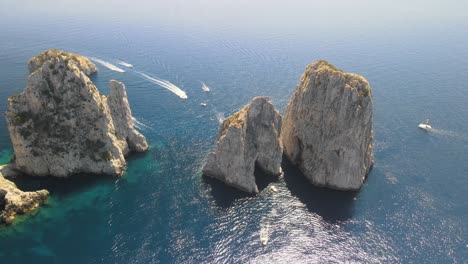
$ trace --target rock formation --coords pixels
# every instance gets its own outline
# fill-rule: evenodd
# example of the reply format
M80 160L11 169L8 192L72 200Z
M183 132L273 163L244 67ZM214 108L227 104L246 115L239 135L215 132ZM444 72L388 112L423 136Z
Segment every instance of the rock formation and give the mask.
M110 82L111 93L107 97L101 94L87 75L96 71L96 66L87 59L79 55L55 50L43 52L30 60L29 65L30 73L25 90L21 93L9 97L8 102L6 117L15 156L15 163L18 170L32 176L53 176L64 177L81 172L86 173L121 175L126 164L124 156L130 151L146 151L148 146L144 137L135 130L124 85L115 81Z
M252 102L224 121L221 127L215 151L210 154L203 169L203 174L220 180L232 186L244 191L252 193L258 193L258 188L255 181L254 173L256 166L267 174L276 175L281 174L282 145L280 140L281 122L281 117L278 111L275 110L270 100L266 97L255 97Z
M346 73L337 69L326 61L318 61L308 65L286 109L282 131L282 139L285 155L291 162L299 167L302 172L313 184L341 190L358 190L373 165L373 101L370 86L364 77L350 73Z
M148 147L145 137L134 128L134 123L128 101L125 87L123 83L111 79L110 84L110 93L107 99L107 101L113 121L116 137L123 142L127 142L128 144L128 149L126 143L123 147L125 156L127 153L129 147L130 151L141 152L147 151Z
M94 63L93 63L87 58L83 56L74 53L66 52L54 49L48 50L32 58L28 63L28 69L30 74L37 70L41 68L47 62L51 60L61 59L65 61L70 61L77 66L79 70L80 70L88 76L96 72L97 72L97 68Z
M31 192L24 192L18 189L16 185L12 182L4 178L4 176L12 176L15 172L11 168L12 165L7 165L3 166L0 166L0 223L11 224L15 218L16 214L24 214L32 211L42 204L47 200L49 193L47 190L42 190Z

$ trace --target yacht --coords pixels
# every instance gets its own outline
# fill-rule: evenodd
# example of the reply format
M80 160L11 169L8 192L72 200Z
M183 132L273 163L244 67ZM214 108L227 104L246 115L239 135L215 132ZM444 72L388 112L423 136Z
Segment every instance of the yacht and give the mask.
M427 130L428 131L432 129L432 128L429 124L429 119L426 120L426 121L418 125L418 127L424 130Z

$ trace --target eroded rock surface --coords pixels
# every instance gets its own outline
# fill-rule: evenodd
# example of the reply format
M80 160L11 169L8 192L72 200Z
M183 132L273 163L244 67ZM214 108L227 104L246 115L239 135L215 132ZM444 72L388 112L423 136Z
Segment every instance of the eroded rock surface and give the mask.
M49 192L46 190L42 190L30 192L24 192L18 189L16 185L12 182L6 179L5 180L5 176L11 176L16 173L11 169L12 165L5 165L0 167L0 223L9 224L13 223L16 215L29 213L45 202L49 196Z
M326 61L318 61L308 65L286 109L282 131L282 138L285 154L292 163L298 166L305 176L314 184L342 190L358 190L363 183L373 164L373 101L370 86L364 77L350 73L346 73L337 69Z
M28 63L28 69L30 74L39 69L47 62L51 60L54 60L59 58L65 61L71 61L83 72L88 76L96 72L97 72L97 68L94 63L93 63L87 58L83 56L74 53L66 52L59 50L53 49L45 51L38 55L32 58Z
M86 173L121 175L126 164L124 156L130 151L146 151L148 146L144 137L134 129L133 123L124 85L115 81L111 81L111 94L107 97L101 94L86 74L96 71L96 67L87 59L75 54L76 59L65 52L53 50L42 53L31 60L29 66L31 72L28 78L27 85L23 92L9 97L8 102L6 117L15 156L15 162L17 169L29 175L36 176L53 176L64 177L81 172Z
M107 97L107 101L113 121L116 137L123 142L125 142L129 145L123 147L125 156L127 153L126 148L131 151L142 152L146 151L148 147L145 137L134 128L134 123L127 96L125 87L123 83L113 80L109 81L110 93Z
M258 188L256 184L254 174L256 166L267 174L276 175L281 174L282 145L280 140L281 122L281 117L278 111L275 110L270 100L266 97L255 97L252 102L224 121L221 127L215 151L210 154L203 169L203 174L220 180L232 186L244 191L252 193L258 193Z

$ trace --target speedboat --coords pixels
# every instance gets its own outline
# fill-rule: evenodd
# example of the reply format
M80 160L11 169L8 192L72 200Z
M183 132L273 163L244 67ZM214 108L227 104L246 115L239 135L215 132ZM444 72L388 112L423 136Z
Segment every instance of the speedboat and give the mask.
M201 106L206 107L208 105L205 103L200 103Z
M427 131L432 130L432 128L429 124L429 119L426 120L426 121L418 125L418 127L422 129Z

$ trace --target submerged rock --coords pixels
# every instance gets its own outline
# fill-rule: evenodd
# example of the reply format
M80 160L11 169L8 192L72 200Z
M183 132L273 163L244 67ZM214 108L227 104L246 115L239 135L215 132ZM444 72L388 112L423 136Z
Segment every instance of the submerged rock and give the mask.
M326 61L318 61L308 65L286 109L282 131L282 138L285 155L293 164L297 165L305 176L314 184L342 190L358 190L363 183L373 164L373 101L370 86L364 77L350 73L346 73L337 69Z
M280 140L281 122L281 117L278 111L275 110L270 100L266 97L255 97L252 101L238 112L225 120L221 126L216 148L208 157L207 162L203 169L203 174L220 180L232 186L244 191L252 193L258 193L258 188L255 181L254 173L256 166L267 174L273 175L277 175L281 174L282 145Z
M124 156L130 151L146 151L148 146L144 137L135 130L124 85L115 81L110 82L111 94L107 97L101 94L86 74L96 71L96 67L87 59L78 55L69 59L69 53L53 50L42 53L30 60L29 66L31 73L28 78L27 85L23 92L9 97L8 102L6 117L15 156L15 162L17 169L29 175L38 176L53 176L64 177L81 172L86 173L121 175L126 164Z
M12 165L7 165L3 166L0 166L0 223L9 224L13 223L16 215L21 214L25 214L32 211L45 202L49 196L49 192L46 190L42 190L30 192L24 192L18 189L16 185L12 182L6 179L5 180L5 176L10 176L15 173L11 168Z

